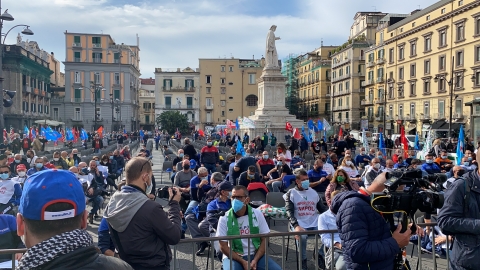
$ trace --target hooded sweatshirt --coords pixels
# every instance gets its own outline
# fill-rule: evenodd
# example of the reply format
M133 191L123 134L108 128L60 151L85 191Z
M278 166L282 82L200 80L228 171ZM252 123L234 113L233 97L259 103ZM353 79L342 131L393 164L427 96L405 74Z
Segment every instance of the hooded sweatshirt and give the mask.
M120 242L120 247L114 235L111 237L115 245L119 251L120 258L127 262L136 270L149 269L161 269L168 268L172 255L169 245L177 245L181 238L181 228L180 207L177 201L173 200L169 202L169 209L167 214L163 209L162 206L154 201L148 199L144 191L132 185L122 187L121 191L114 194L106 208L104 214L105 218L113 229L118 232L118 239Z
M334 197L331 207L332 212L336 215L336 221L342 243L342 247L344 254L344 259L347 265L347 269L393 269L395 256L400 250L398 245L391 235L390 226L381 215L370 206L370 197L354 191L340 193Z

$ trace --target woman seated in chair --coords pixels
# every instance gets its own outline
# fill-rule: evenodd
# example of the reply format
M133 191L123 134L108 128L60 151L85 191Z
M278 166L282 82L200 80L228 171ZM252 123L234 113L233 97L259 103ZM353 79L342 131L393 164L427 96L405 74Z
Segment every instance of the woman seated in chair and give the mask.
M331 180L329 185L328 186L325 193L325 197L328 207L330 207L333 198L332 194L335 190L340 192L345 191L349 191L353 190L357 191L359 190L359 186L356 181L351 181L350 177L349 176L343 169L338 169L335 173Z

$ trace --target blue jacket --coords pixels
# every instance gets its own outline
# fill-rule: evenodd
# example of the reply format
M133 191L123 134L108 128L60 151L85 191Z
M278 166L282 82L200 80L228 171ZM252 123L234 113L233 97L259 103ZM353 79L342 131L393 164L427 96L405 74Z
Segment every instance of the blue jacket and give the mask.
M200 177L197 175L190 180L190 190L191 200L193 200L199 202L200 202L202 198L198 198L198 186L202 180L201 181ZM209 190L211 188L210 184L206 184L208 185L204 185L202 188L205 192ZM210 175L208 175L207 178L208 182L210 182Z
M356 156L354 162L356 166L359 166L359 164L363 164L365 166L369 164L369 162L364 160L364 159L368 159L370 162L372 158L368 155L362 155L360 154Z
M340 193L334 197L331 207L332 212L336 215L336 221L342 242L342 246L344 254L344 259L349 270L355 269L376 270L393 269L395 256L400 250L398 245L391 235L390 226L381 215L370 206L370 198L355 191L349 191Z
M455 236L452 250L450 254L451 269L455 270L472 269L480 269L480 181L480 177L477 171L472 171L462 177L468 181L460 180L454 181L451 185L445 192L445 200L443 206L440 210L438 217L438 226L445 232L449 232ZM466 189L467 184L471 187L468 202L468 212L464 213L464 209Z
M425 171L429 174L439 173L441 172L440 168L437 164L433 163L429 164L427 163L423 163L425 164L422 164L421 170Z
M25 247L21 239L17 234L17 225L15 216L4 214L0 214L0 249L10 249L23 248ZM3 262L11 260L11 254L5 254L0 256L0 262Z
M107 220L104 218L102 218L101 222L98 229L98 247L101 251L103 255L104 254L106 250L110 250L115 251L115 247L109 233L109 229Z
M210 202L207 206L207 213L206 218L209 223L213 228L217 228L219 218L218 214L221 212L227 212L231 207L231 200L229 199L225 202L221 202L220 198L216 198L216 199Z
M307 173L310 182L319 182L322 177L326 177L328 176L327 172L323 171L324 170L317 171L313 169L312 169L307 172ZM318 192L325 192L330 182L329 180L325 180L325 181L318 185L312 188Z

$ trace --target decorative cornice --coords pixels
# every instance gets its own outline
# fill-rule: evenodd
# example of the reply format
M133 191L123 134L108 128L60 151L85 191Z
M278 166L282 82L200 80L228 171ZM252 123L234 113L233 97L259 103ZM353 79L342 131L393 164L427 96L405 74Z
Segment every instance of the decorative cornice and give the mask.
M385 40L385 44L387 45L402 39L408 36L431 27L455 16L477 7L480 6L480 1L475 1L471 3L462 7L462 8L457 9L435 19L423 24L400 35L390 38L392 39ZM480 15L480 14L477 13L476 15ZM392 31L394 30L393 28Z

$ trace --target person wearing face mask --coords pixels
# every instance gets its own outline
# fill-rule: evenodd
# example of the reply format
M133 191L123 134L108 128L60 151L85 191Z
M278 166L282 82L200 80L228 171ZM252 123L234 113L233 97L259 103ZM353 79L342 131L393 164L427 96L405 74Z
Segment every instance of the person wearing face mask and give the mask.
M294 153L294 157L292 157L291 163L291 167L292 169L296 169L301 167L305 167L305 163L304 159L301 158L300 152L299 150L295 150Z
M190 230L191 236L192 238L207 237L211 236L209 227L216 228L218 224L218 218L221 216L231 208L231 201L230 199L233 186L230 182L224 181L218 184L218 197L208 203L206 211L206 218L202 220L194 214L192 214L186 217L188 227ZM203 255L208 243L204 242L198 244L198 250L196 253L197 256Z
M466 171L460 166L454 166L452 170L453 174L453 176L446 181L443 185L444 188L447 189L454 183L452 182L454 182L459 179L464 175Z
M117 191L118 188L115 181L116 181L116 177L117 177L115 173L116 171L116 164L112 163L109 156L105 155L103 155L101 161L99 165L100 165L107 168L107 178L106 176L107 185L113 186ZM112 159L113 161L113 157L112 155Z
M342 169L347 172L351 180L356 181L361 181L361 178L358 171L353 162L351 157L347 156L346 155L343 161L342 162L340 167L339 165L339 169Z
M360 148L360 153L356 156L354 161L355 165L361 167L365 168L370 162L372 158L369 155L368 156L364 146Z
M318 218L318 213L324 213L327 209L323 202L316 191L310 187L311 184L307 173L303 168L294 170L295 180L295 188L290 189L283 197L285 201L285 208L291 231L302 232L302 231L317 230ZM307 269L307 255L306 250L308 235L294 236L298 240L302 238L300 250L302 251L302 265L301 269L303 270Z
M92 148L94 149L94 153L100 153L101 149L103 149L103 142L99 137L98 135L95 135L95 137L92 141Z
M283 156L284 158L284 162L289 166L291 165L291 161L292 157L291 152L289 149L288 151L286 147L283 143L279 143L277 147L277 156ZM294 149L292 151L296 150L298 149ZM307 148L308 150L308 147Z
M433 155L429 154L428 153L425 157L425 162L422 166L421 169L429 174L440 173L441 171L440 167L436 164L435 164L433 159Z
M164 211L161 205L151 200L147 196L151 191L153 185L151 181L152 169L150 162L146 158L134 157L126 164L126 185L121 188L120 192L116 192L111 198L104 212L104 217L107 221L110 229L112 239L119 253L120 258L129 264L135 269L154 269L165 270L170 269L172 254L169 245L177 245L181 238L181 216L179 203L181 196L181 191L176 186L169 189L170 197L168 205L168 214Z
M54 165L53 164L49 162L49 160L46 156L42 156L43 161L44 165L44 167L46 167L48 169L56 169Z
M248 167L247 171L242 173L240 176L238 181L238 185L244 186L247 187L251 183L263 183L262 179L260 177L259 173L256 172L256 167L252 165Z
M461 161L461 162L460 166L466 170L467 172L474 171L478 168L477 167L476 164L471 164L468 159L468 157L464 156Z
M450 169L454 166L453 165L452 161L448 158L447 151L444 149L443 148L440 152L441 154L433 161L439 166L441 170L446 172L451 170Z
M18 164L20 165L16 166L16 175L14 178L12 173L12 180L17 182L23 186L23 184L25 181L27 177L26 173L27 171L26 166L23 164Z
M202 199L201 200L197 206L193 209L192 213L195 214L196 218L200 220L202 220L206 215L207 205L212 201L219 196L218 190L220 182L224 182L224 178L222 174L220 172L216 172L211 175L210 180L210 187L206 192L204 188L198 189L198 192L197 197Z
M120 151L119 150L115 150L113 153L113 157L116 162L117 166L117 170L116 173L119 177L123 172L123 170L125 166L125 159L120 155Z
M10 179L10 168L6 165L2 165L0 168L0 190L3 190L0 193L0 214L8 214L15 215L22 195L22 189L19 183Z
M380 160L377 158L373 158L375 159L372 159L370 166L366 172L364 178L364 184L367 189L373 182L376 177L382 172Z
M60 155L62 160L66 163L68 168L72 167L73 165L74 167L74 162L72 158L69 158L69 154L65 151L62 151Z
M200 161L201 165L207 169L210 174L216 171L216 167L219 163L219 152L217 148L218 147L213 146L213 145L211 138L207 139L207 145L202 148L200 152Z
M386 155L384 155L382 151L378 151L376 155L376 156L380 161L380 163L382 167L386 167L386 163L387 159Z
M56 169L60 169L67 170L69 168L66 162L60 157L60 153L58 152L54 152L53 157L53 161L52 159L51 163Z
M10 150L6 150L4 154L7 156L7 165L9 165L14 162L14 157L11 151Z
M17 154L14 156L14 160L10 165L10 170L12 173L12 177L17 176L17 168L19 165L23 165L27 170L31 167L30 166L26 159L25 159L21 156L23 155Z
M47 169L44 165L44 159L40 157L37 157L34 162L35 162L35 166L31 168L27 171L27 176L30 176L37 172L45 170L47 170Z
M265 184L270 192L280 192L282 188L283 184L283 178L287 175L292 175L292 171L290 167L286 164L284 156L278 156L277 166L268 172L267 175L268 176L270 180L268 180Z
M38 157L34 154L33 150L28 150L26 156L27 160L26 160L29 165L29 168L31 168L35 167L35 162L37 158Z
M92 202L93 206L88 216L89 223L93 225L93 220L98 218L97 212L100 207L103 203L104 199L103 199L102 195L105 191L105 177L104 179L103 174L99 169L96 160L91 160L89 164L89 168L81 169L85 175L90 175L92 176L90 184L87 190L86 196L89 198L89 202Z
M328 207L332 206L331 205L332 199L333 198L332 193L336 191L338 192L351 191L353 190L358 191L360 187L359 186L357 182L358 181L351 181L348 175L344 170L340 169L338 169L333 176L325 192L325 199Z
M210 178L207 168L203 167L200 167L197 171L198 175L195 176L191 178L189 186L190 186L190 202L185 212L184 213L185 216L192 213L192 211L199 203L203 198L199 197L198 197L200 188L201 189L205 192L201 193L203 194L211 188L209 180Z
M394 169L404 169L408 167L408 164L404 161L402 156L399 156L397 159L397 163L394 164Z
M250 201L247 188L240 186L235 186L232 191L231 200L232 198L232 208L225 213L225 215L219 218L217 229L216 236L220 237L227 236L236 236L258 234L268 234L270 231L267 223L261 211L249 206ZM268 269L273 270L278 270L282 268L272 259L265 256L265 251L267 243L266 238L234 239L232 242L231 253L230 250L229 241L225 240L219 241L220 245L220 249L223 254L222 264L224 269L230 269L230 263L232 263L233 269L247 269L249 260L251 269L264 269L265 260L268 260Z
M258 160L256 164L257 168L257 171L260 172L260 175L264 183L265 182L269 180L269 179L268 175L267 177L268 172L274 168L275 168L275 164L273 160L269 157L269 155L267 151L263 151L262 155L262 159Z
M317 192L321 192L323 193L325 192L328 185L329 181L332 177L332 175L328 175L328 173L323 170L323 166L324 164L322 160L318 159L316 159L312 169L307 172L307 174L309 178L310 183L310 187Z

